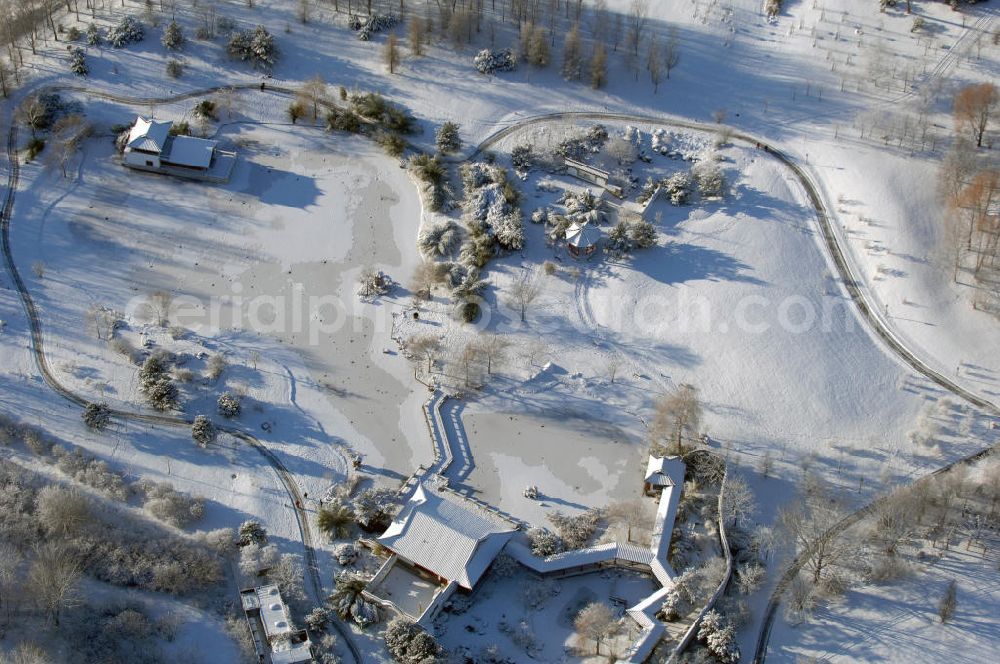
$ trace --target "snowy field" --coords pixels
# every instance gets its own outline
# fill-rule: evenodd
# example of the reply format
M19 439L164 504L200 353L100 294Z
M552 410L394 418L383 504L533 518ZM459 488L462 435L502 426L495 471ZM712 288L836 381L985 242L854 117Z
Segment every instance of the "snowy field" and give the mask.
M833 272L804 193L780 164L739 143L721 151L730 191L726 199L678 208L657 202L659 243L626 262L603 257L581 264L578 279L529 223L527 250L491 262L488 329L511 335L511 361L463 413L473 464L463 482L480 498L535 524L553 509L572 511L634 497L641 490L642 442L652 399L683 382L700 387L710 441L747 475L767 450L776 458L775 478L755 481L764 523L790 495L800 465L818 465L832 481L857 493L857 502L996 441L989 420L901 365L858 321ZM433 456L420 408L427 395L404 358L391 351L410 302L403 288L371 305L353 294L359 271L373 265L405 285L419 259L414 243L421 220L419 196L406 171L371 142L286 123L287 96L240 91L215 136L241 156L229 185L209 186L123 170L106 129L142 113L173 120L189 118L193 102L135 107L74 94L102 134L86 142L68 177L39 163L23 165L11 233L14 259L40 311L46 353L60 383L83 396L129 409L141 408L133 366L97 338L86 314L96 305L127 313L126 339L181 354L196 377L181 388L187 414L213 413L216 395L227 388L247 395L240 423L272 447L310 497L349 474L348 448L362 454L362 470L390 487ZM481 78L470 66L473 49L434 48L390 77L379 56L384 37L358 42L326 4L314 7L309 24L297 22L295 1L246 8L242 2L220 2L219 11L246 26L263 23L275 33L283 55L269 82L293 87L320 72L332 86L378 90L412 110L426 130L414 144L430 147L435 125L456 119L469 146L524 118L567 110L667 114L709 122L716 118L772 141L800 160L818 184L879 311L920 358L991 401L1000 393L997 319L969 306L970 293L941 262L936 170L950 132L950 98L961 84L1000 77L991 2L955 13L942 3L913 3L928 27L914 33L900 6L882 15L876 3L830 2L790 3L773 23L763 17L758 0L668 0L651 4L649 30L664 38L669 20L680 30L681 62L656 92L617 48L604 90L563 81L556 65ZM132 475L165 479L208 500L202 528L237 525L251 516L262 520L283 551L301 552L300 535L286 495L262 457L226 437L209 453L194 447L187 432L131 423L100 437L82 429L77 409L55 399L37 375L21 306L7 274L0 277L0 409L67 438ZM913 661L974 634L967 661L986 661L996 641L994 572L956 552L900 587L860 589L791 635L779 618L774 637L789 657ZM223 43L191 40L178 57L187 67L182 79L166 79L159 26L143 42L125 49L87 47L90 74L84 81L66 73L64 43L46 43L32 59L21 92L48 83L80 84L117 94L159 96L212 86L261 81L259 73L227 59ZM544 642L539 661L561 661L572 631L564 610L585 592L636 599L649 591L639 582L576 577L531 621ZM475 595L473 630L453 619L442 642L447 646L494 643L496 615L517 602L513 588L491 581ZM546 259L559 265L523 324L501 297L522 269L534 269ZM920 611L922 588L958 575L968 613L944 628ZM176 341L150 322L146 301L157 289L176 293L173 323L190 329ZM439 301L418 325L454 340L468 337ZM558 120L510 135L496 150L562 133L570 126ZM554 198L536 187L541 176L569 189L579 184L535 173L524 184L526 214ZM229 365L217 382L204 377L205 356L223 353ZM658 155L647 170L662 177L681 165ZM191 36L201 16L184 6L177 17ZM926 142L901 133L918 119L930 126ZM715 137L681 131L686 145L707 146ZM496 22L497 46L513 43L511 26ZM520 495L527 484L538 484L544 500L534 504ZM131 0L98 24L144 8ZM372 659L381 641L370 633L361 643ZM321 579L328 585L334 564L321 553ZM234 654L222 648L204 661L229 661ZM753 630L743 630L744 653L749 652ZM192 626L184 636L208 640Z

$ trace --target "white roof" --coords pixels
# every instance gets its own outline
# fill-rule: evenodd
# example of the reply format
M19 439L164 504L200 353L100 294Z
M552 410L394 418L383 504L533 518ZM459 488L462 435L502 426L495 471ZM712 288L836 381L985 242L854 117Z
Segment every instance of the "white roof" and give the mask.
M163 150L168 138L172 122L159 122L139 116L130 131L126 148L159 153Z
M278 586L273 584L259 587L255 589L260 602L260 618L265 632L269 639L278 636L294 632L285 608Z
M566 166L578 169L578 170L587 172L599 177L608 177L609 173L596 167L584 163L570 158L566 158L565 161Z
M661 486L683 486L685 465L682 460L678 456L658 457L650 456L647 466L645 481L651 484Z
M565 237L568 245L580 248L585 248L595 246L600 239L601 233L594 227L587 223L573 223L566 231Z
M187 136L174 136L170 144L169 153L161 156L162 161L172 164L201 168L208 168L211 162L213 152L217 145L217 141Z
M421 483L395 519L378 541L404 559L450 581L454 581L466 589L471 589L510 538L514 528L450 492L438 491Z

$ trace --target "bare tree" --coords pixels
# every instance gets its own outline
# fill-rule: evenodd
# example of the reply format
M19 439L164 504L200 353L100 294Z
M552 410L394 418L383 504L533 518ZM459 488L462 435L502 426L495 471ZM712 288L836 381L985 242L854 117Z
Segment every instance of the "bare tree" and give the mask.
M35 548L33 561L28 574L28 584L33 597L54 625L58 627L62 610L79 604L82 600L79 590L79 584L82 573L82 567L75 554L64 545L57 542L47 542Z
M47 485L39 491L36 504L36 514L41 525L45 528L47 532L59 535L72 535L80 532L93 520L90 503L86 496L77 489L55 485Z
M739 477L728 477L725 484L722 504L724 520L741 528L746 527L757 509L757 505L753 491L745 480Z
M638 57L643 34L648 21L648 0L631 0L628 12L628 32L627 39L634 56Z
M611 37L613 52L616 53L622 39L624 29L623 25L624 21L622 13L616 11L614 14L614 19L612 23Z
M914 501L909 491L904 491L898 494L887 497L875 505L870 534L870 538L887 556L894 556L900 544L904 542L915 530L917 512L913 509Z
M651 82L654 87L654 94L658 93L658 87L661 81L661 56L658 41L654 33L649 41L647 56L647 70L649 73Z
M798 500L793 501L779 514L778 521L784 533L795 543L798 554L807 556L804 567L811 572L812 583L816 585L825 580L831 569L846 566L858 552L857 543L834 529L848 513L846 506L832 494L830 488L811 473L805 479Z
M481 359L483 354L482 347L477 340L472 340L464 345L460 353L457 354L456 362L463 373L464 382L463 383L466 388L471 388L479 385L481 381Z
M319 106L326 101L327 93L327 86L324 80L320 74L317 74L306 81L299 90L299 94L303 99L307 101L311 108L311 116L314 122L318 119Z
M37 94L32 94L25 98L17 108L15 114L16 119L28 126L34 138L38 129L43 129L48 115L48 110L45 104Z
M424 20L421 16L414 15L409 18L409 47L411 55L416 57L424 55L424 45L426 29Z
M672 26L669 30L663 51L663 62L665 69L666 78L669 79L672 69L676 67L680 60L680 43L676 27Z
M83 139L91 132L91 126L81 114L72 114L57 121L53 126L49 143L49 147L46 151L46 158L49 163L60 167L63 178L68 177L67 170L67 164L77 152Z
M507 297L508 304L519 311L521 322L525 321L528 308L537 298L541 292L541 283L537 271L529 270L523 270L515 280L511 287Z
M618 372L621 366L621 358L616 354L608 358L605 367L608 377L611 383L614 384Z
M955 580L951 580L946 588L945 592L939 602L938 607L938 614L941 623L947 623L953 618L957 604L957 585Z
M389 34L384 47L383 55L385 63L389 70L389 74L394 74L400 62L400 55L397 42L397 38L394 32Z
M1000 96L995 85L991 83L983 83L970 85L963 88L956 95L953 108L956 130L970 132L975 142L976 147L981 147L986 130L990 120L1000 103Z
M578 633L595 642L595 654L599 654L601 641L616 634L620 628L609 607L601 602L594 602L585 606L574 620L574 625Z
M772 472L774 459L770 450L766 450L760 458L757 465L757 469L763 478L768 478Z
M155 323L162 327L167 325L169 316L173 301L173 297L171 293L164 291L155 291L148 298L147 303L155 318Z
M510 347L511 343L506 337L496 333L486 335L482 335L478 340L478 347L486 361L487 374L492 374L492 368L495 363L499 364L503 362L506 356L507 349Z
M23 556L19 549L12 544L0 540L0 610L3 610L8 621L14 608L14 597L17 593L19 577L18 573L23 560Z
M669 449L676 454L684 454L683 442L685 437L692 438L697 434L701 423L702 411L697 388L689 384L682 384L674 391L658 399L654 406L654 418L649 430L651 453L660 457Z
M419 358L426 361L426 373L432 372L433 364L439 356L441 349L441 342L439 338L432 334L418 334L410 338L406 344L406 348L415 358Z
M621 523L627 527L626 540L632 542L633 530L641 528L644 523L645 512L644 507L644 503L640 500L631 500L626 502L615 503L608 506L605 514L607 519L611 522Z

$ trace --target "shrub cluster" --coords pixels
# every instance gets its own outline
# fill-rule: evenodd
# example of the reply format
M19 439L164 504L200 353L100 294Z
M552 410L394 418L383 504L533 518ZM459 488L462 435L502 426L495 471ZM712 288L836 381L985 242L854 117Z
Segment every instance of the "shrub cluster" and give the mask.
M487 75L491 75L498 72L504 72L515 71L517 62L515 54L509 49L501 50L483 49L477 53L473 60L473 64L479 72Z
M126 15L121 18L119 22L108 31L108 40L111 45L116 48L121 48L129 44L142 41L144 37L144 29L142 24L133 15Z
M391 29L397 25L400 20L393 14L383 15L373 14L366 17L362 17L357 15L351 16L348 26L356 32L359 40L364 41L369 41L372 34Z

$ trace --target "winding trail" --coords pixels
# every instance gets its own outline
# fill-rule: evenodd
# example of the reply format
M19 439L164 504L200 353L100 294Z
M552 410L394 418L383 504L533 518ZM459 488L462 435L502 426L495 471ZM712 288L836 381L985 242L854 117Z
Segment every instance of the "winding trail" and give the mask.
M9 171L6 196L0 212L0 241L5 266L13 281L22 303L30 328L31 348L39 373L48 387L62 398L82 408L87 405L88 400L68 389L57 380L51 370L45 352L41 321L35 304L14 261L10 240L10 229L19 177L20 166L17 153L17 123L11 122L6 147ZM219 425L218 429L249 445L262 456L274 471L291 503L303 546L310 589L315 603L322 603L324 595L312 536L304 501L294 477L276 454L255 436L239 428ZM169 98L150 99L125 97L92 91L76 86L63 86L47 89L78 92L130 105L171 102L201 96L226 89L259 89L259 84L215 87L188 92ZM110 410L113 419L179 428L191 426L193 419L189 417L114 409ZM332 624L358 664L362 664L364 660L349 631L335 617ZM294 91L269 86L268 90L288 95Z

